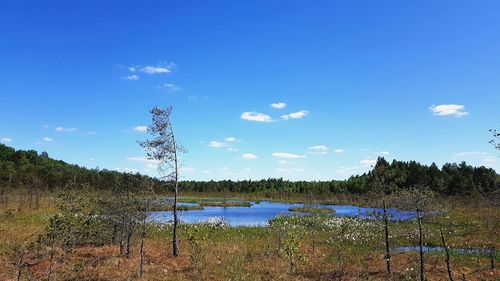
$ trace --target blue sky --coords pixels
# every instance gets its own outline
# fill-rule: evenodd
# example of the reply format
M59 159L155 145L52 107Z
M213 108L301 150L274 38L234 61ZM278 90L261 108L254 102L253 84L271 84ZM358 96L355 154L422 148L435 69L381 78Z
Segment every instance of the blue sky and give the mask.
M257 179L271 177L311 180L342 179L368 170L377 156L439 164L464 160L473 165L484 165L500 171L499 155L488 142L491 136L487 129L500 127L500 2L494 1L43 1L2 1L0 10L0 141L16 148L47 151L51 157L86 166L155 174L155 163L144 159L144 153L136 142L147 135L140 129L151 121L148 111L152 106L175 106L173 121L178 138L188 150L182 157L184 179Z

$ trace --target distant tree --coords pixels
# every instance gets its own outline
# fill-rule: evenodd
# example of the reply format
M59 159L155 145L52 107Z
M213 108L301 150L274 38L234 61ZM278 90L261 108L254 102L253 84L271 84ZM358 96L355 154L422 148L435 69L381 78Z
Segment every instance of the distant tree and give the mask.
M174 185L174 192L173 215L174 219L173 224L173 237L172 241L173 251L173 256L177 257L179 255L178 240L178 235L177 233L179 220L178 219L177 207L179 180L179 176L180 166L178 156L179 152L185 152L184 148L177 142L171 121L172 107L168 107L164 109L159 107L155 107L149 111L152 115L152 123L148 128L148 133L152 135L153 139L138 142L146 151L148 160L149 159L160 161L159 168L160 172L164 174L163 179Z

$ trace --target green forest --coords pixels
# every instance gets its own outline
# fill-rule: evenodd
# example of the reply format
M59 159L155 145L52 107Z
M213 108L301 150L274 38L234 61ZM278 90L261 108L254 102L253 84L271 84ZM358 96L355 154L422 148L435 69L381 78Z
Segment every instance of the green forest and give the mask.
M394 160L389 164L384 158L380 158L372 171L359 175L353 176L346 180L316 181L290 181L279 178L273 178L251 181L253 180L234 181L230 180L216 181L183 181L178 184L182 191L197 192L217 192L262 193L271 192L282 193L317 194L331 193L336 194L364 194L374 191L377 186L376 182L377 172L383 168L387 181L391 183L391 189L402 189L412 187L425 186L437 193L444 195L478 195L487 196L497 192L500 188L500 177L493 169L484 167L474 167L463 162L459 163L446 163L440 169L434 162L429 166L413 161L408 162ZM63 188L70 180L80 184L86 184L98 190L109 190L125 181L135 181L139 184L141 180L152 179L154 190L158 192L169 191L171 186L166 182L145 175L124 173L98 168L90 169L50 158L46 152L38 153L34 150L17 150L6 145L0 144L0 182L3 193L9 189L32 188L44 191Z

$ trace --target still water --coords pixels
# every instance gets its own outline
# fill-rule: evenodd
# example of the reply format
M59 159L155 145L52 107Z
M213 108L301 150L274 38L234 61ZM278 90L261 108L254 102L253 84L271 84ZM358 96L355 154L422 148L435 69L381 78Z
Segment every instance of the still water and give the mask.
M180 212L180 220L184 223L201 223L210 218L223 218L232 226L266 226L270 220L280 215L296 214L305 215L304 213L288 211L291 207L304 207L303 203L285 203L265 201L259 202L252 202L251 207L206 207L202 210L192 210ZM353 217L365 219L372 217L375 210L381 213L381 209L370 208L366 208L350 205L331 205L315 204L316 207L334 209L336 213L331 215L342 217ZM403 211L395 209L389 209L388 211L392 220L407 220L415 217L415 212ZM172 212L152 212L149 219L154 222L164 222L172 220ZM190 203L180 203L180 205L197 205Z

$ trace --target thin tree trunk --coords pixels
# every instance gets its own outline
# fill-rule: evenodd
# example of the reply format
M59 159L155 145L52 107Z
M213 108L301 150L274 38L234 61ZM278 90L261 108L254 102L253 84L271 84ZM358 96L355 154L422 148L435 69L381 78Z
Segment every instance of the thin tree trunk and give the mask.
M440 229L440 233L443 247L445 251L446 257L446 263L447 267L448 277L450 281L454 281L454 279L452 273L451 263L450 259L449 250L446 243L444 235L442 229Z
M111 241L113 245L116 245L116 241L117 229L117 224L115 223L113 223L113 228L112 237Z
M168 126L170 127L173 141L175 172L175 190L174 199L173 214L174 218L173 233L173 238L172 242L173 246L173 256L175 257L179 256L178 239L177 233L178 223L177 205L178 195L178 183L179 177L178 179L179 171L177 153L177 145L175 141L175 138L172 126Z
M423 239L422 222L422 218L420 214L420 210L417 210L417 218L419 230L419 244L420 264L420 281L424 281L425 280L424 271L424 260L423 243Z
M490 252L490 269L495 269L495 247L491 247Z
M388 280L393 280L393 278L391 268L391 257L389 239L388 215L387 212L386 203L384 198L383 201L383 216L384 226L385 238L386 256L385 254L386 262L386 267L388 276Z
M122 223L122 227L120 231L120 233L119 248L120 252L119 255L122 256L124 255L124 243L123 239L124 233L124 226Z
M144 248L144 242L146 234L146 225L145 227L146 219L147 214L144 214L144 216L142 224L141 247L140 245L140 272L139 276L141 277L143 276L144 268L145 257Z
M126 251L126 257L128 258L130 257L131 247L131 240L133 232L133 227L131 223L129 223L127 234Z

